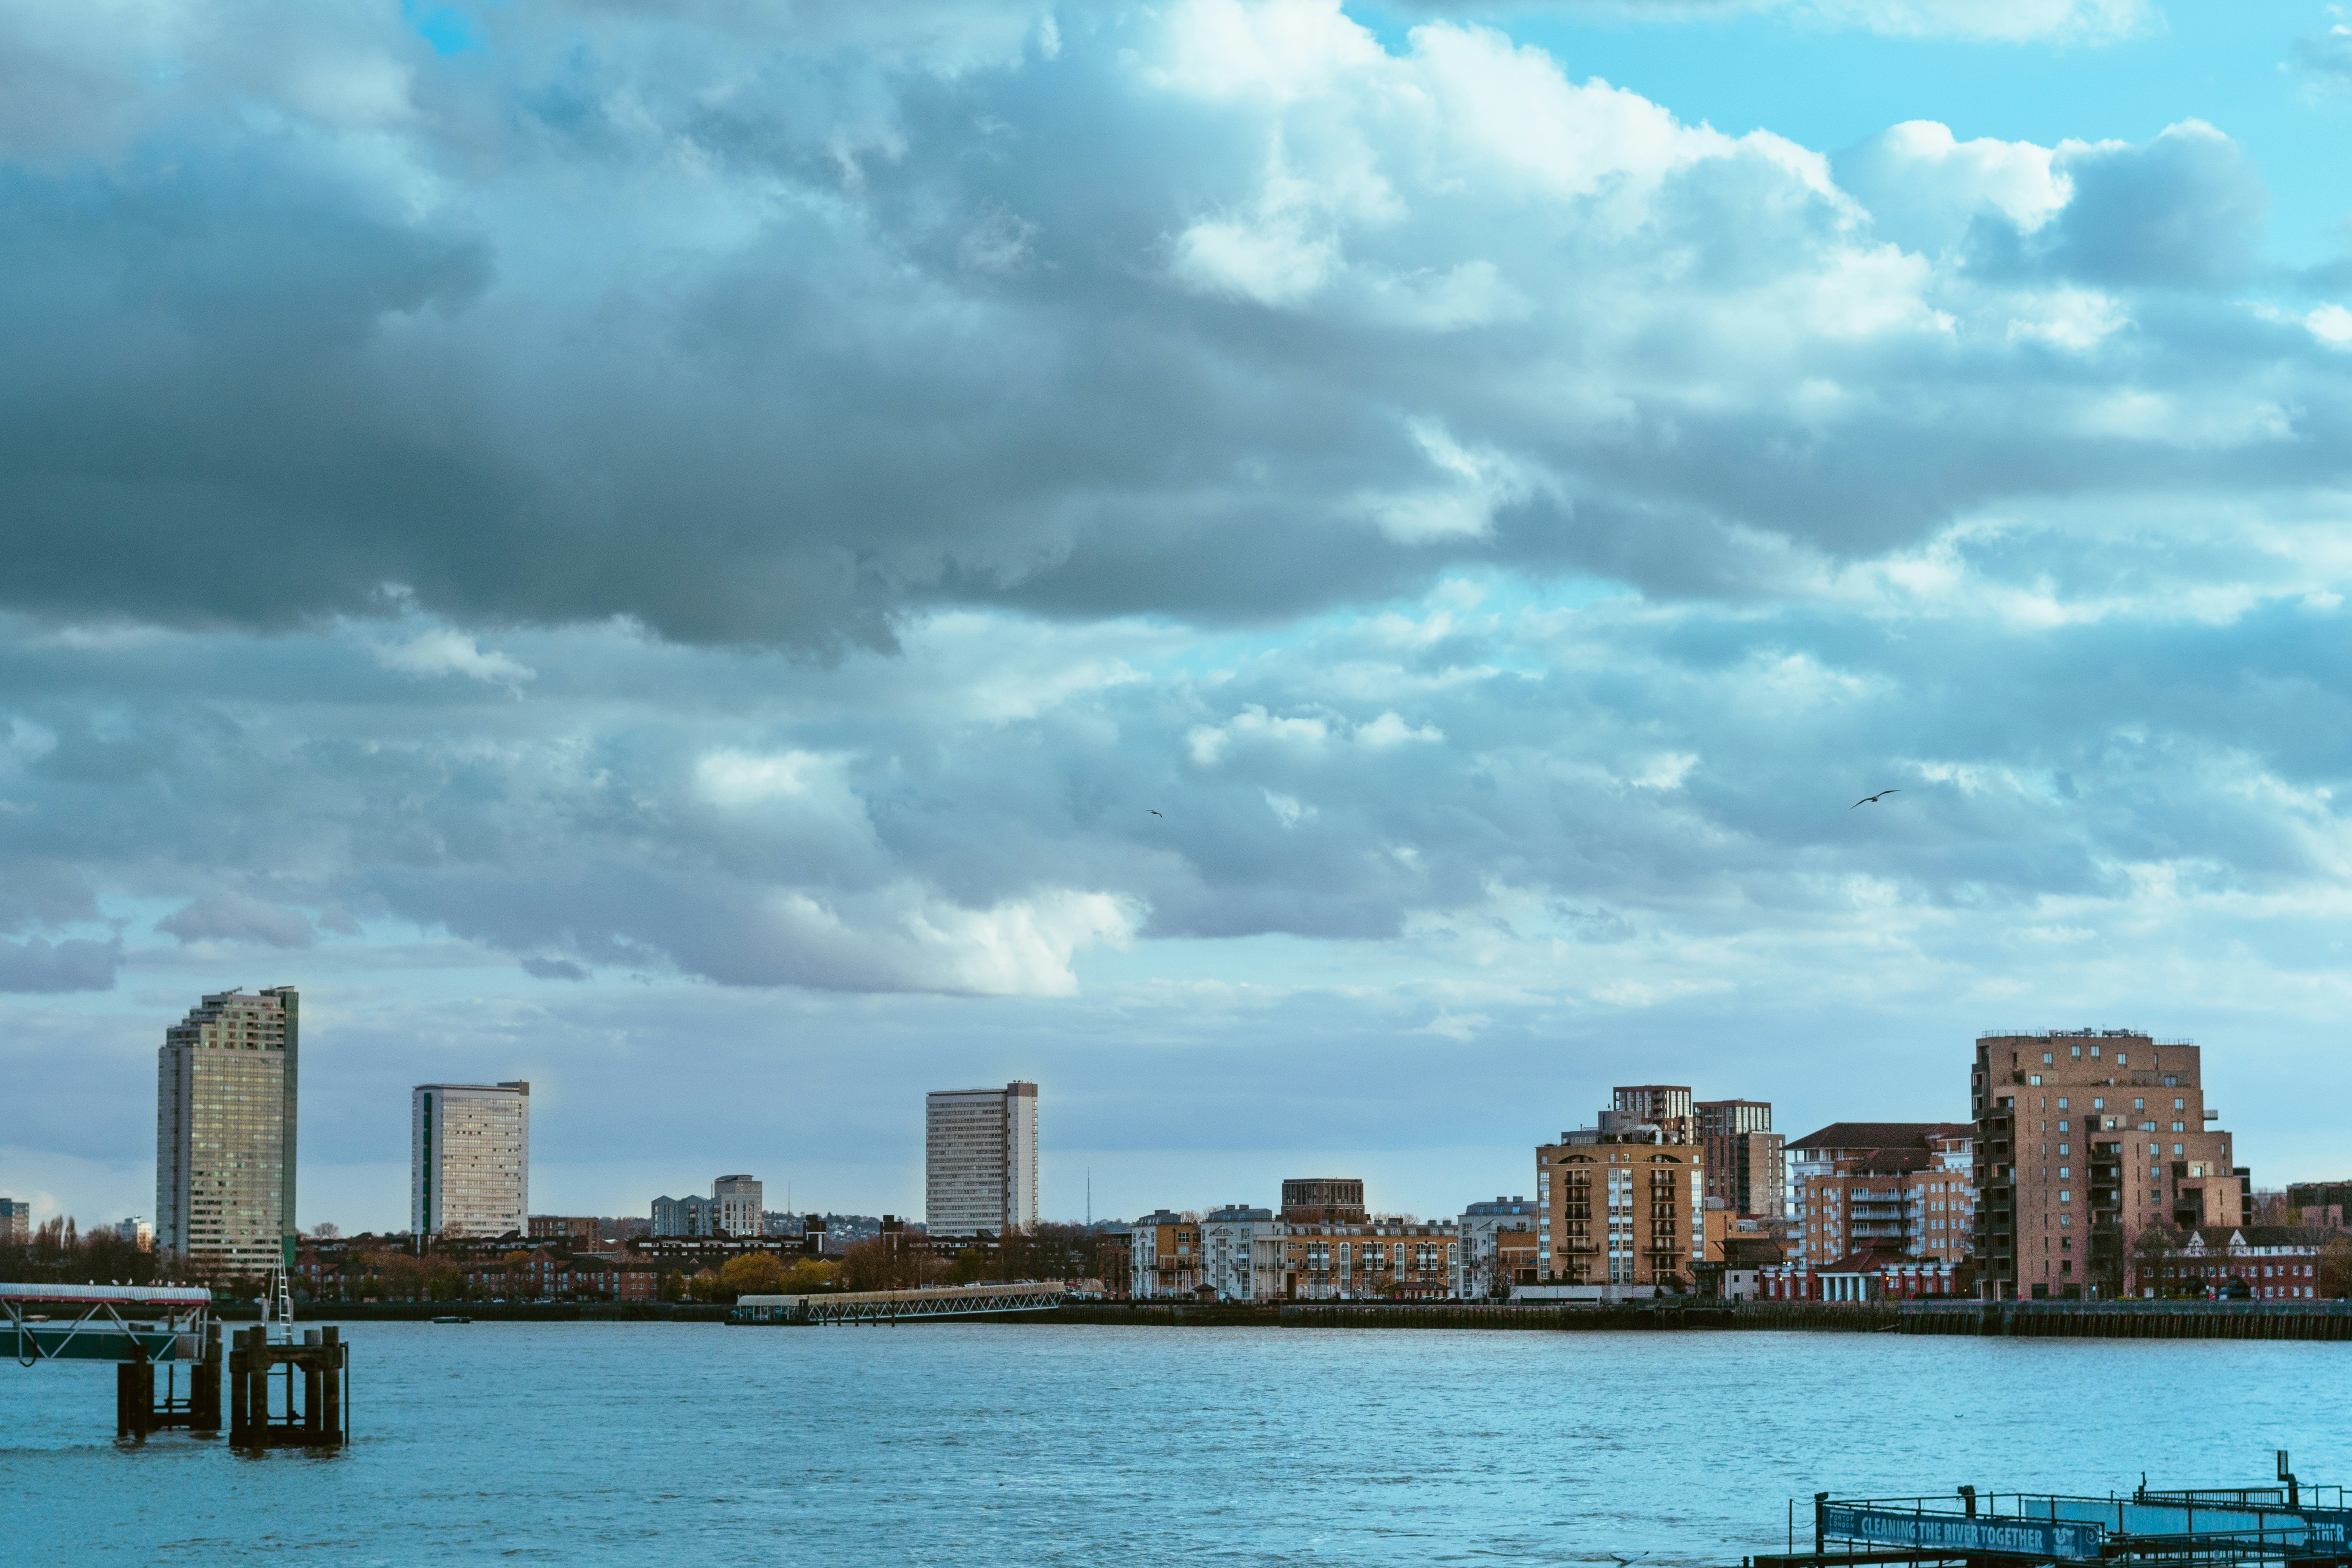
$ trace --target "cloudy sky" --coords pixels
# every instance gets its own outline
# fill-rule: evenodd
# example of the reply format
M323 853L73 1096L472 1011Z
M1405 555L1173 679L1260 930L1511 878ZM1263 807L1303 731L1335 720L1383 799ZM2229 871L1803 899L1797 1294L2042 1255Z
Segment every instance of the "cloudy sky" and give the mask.
M302 1223L404 1224L408 1086L429 1079L532 1080L536 1209L614 1214L747 1170L799 1206L919 1213L922 1089L1038 1079L1047 1213L1098 1215L1272 1197L1283 1173L1361 1173L1380 1205L1429 1213L1530 1186L1531 1150L1628 1081L1773 1100L1780 1124L1961 1116L1979 1029L2127 1025L2205 1044L2215 1102L2262 1183L2342 1173L2352 886L2352 18L2304 0L1731 0L1529 5L430 0L0 0L0 1191L89 1219L152 1207L154 1047L201 991L293 983L305 992Z

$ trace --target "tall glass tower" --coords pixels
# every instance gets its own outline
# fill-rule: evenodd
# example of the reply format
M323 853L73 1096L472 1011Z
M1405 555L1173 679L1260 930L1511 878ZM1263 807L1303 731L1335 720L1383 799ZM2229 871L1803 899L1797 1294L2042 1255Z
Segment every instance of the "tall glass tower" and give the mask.
M206 995L181 1024L171 1026L159 1051L156 1240L194 1273L260 1274L276 1262L292 1266L295 1247L299 1019L299 992L289 985L249 994L239 989Z
M529 1229L530 1084L517 1079L491 1084L430 1084L416 1086L412 1092L412 1232L417 1236L495 1237Z

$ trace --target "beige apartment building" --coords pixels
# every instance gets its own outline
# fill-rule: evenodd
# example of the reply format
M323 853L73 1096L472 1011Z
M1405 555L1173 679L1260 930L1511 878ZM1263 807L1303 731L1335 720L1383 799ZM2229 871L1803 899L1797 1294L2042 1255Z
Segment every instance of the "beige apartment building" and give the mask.
M260 1274L274 1265L291 1267L296 1232L295 1188L299 1047L299 994L292 986L249 994L239 989L205 995L180 1024L169 1027L158 1058L156 1234L160 1246L198 1273Z
M1162 1209L1142 1217L1129 1226L1130 1296L1139 1299L1193 1298L1204 1282L1202 1226L1196 1216Z
M2242 1224L2246 1172L2232 1166L2230 1134L2210 1125L2220 1113L2206 1108L2200 1047L2187 1041L2161 1041L2133 1028L1988 1035L1978 1039L1970 1089L1976 1121L1977 1251L1980 1292L1995 1299L2105 1297L2143 1289L2129 1268L2133 1242L2148 1224L2164 1221L2182 1230Z
M1459 1233L1453 1224L1422 1222L1401 1216L1375 1216L1360 1224L1305 1223L1284 1226L1284 1294L1297 1300L1412 1300L1443 1298L1452 1294L1459 1254Z
M1701 1150L1696 1144L1654 1142L1648 1133L1601 1134L1599 1141L1548 1144L1538 1148L1538 1276L1542 1283L1690 1288L1704 1257L1705 1181Z

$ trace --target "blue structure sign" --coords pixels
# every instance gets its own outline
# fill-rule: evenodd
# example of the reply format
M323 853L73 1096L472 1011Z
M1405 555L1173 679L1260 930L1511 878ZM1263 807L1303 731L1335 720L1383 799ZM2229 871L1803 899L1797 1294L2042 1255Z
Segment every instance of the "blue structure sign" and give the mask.
M1877 1544L2062 1561L2097 1561L2101 1554L2102 1528L2097 1524L2061 1520L1964 1515L1826 1502L1819 1510L1823 1536Z

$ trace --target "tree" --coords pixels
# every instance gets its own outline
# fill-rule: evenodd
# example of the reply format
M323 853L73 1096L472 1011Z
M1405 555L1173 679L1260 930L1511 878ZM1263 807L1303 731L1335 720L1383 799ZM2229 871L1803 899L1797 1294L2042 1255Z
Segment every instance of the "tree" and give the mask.
M2318 1264L2318 1294L2323 1298L2334 1299L2352 1294L2352 1237L2338 1233L2321 1245Z
M801 1294L836 1287L841 1270L839 1264L811 1258L803 1258L795 1261L791 1268L783 1273L779 1289L782 1293Z
M844 1254L840 1279L845 1288L855 1292L915 1288L938 1282L947 1272L947 1266L920 1244L922 1237L901 1235L877 1237L853 1246Z
M727 1260L719 1272L719 1283L722 1293L731 1298L745 1295L764 1295L781 1293L784 1270L772 1254L761 1252L744 1254Z
M316 1239L333 1239L339 1237L341 1233L338 1226L331 1222L321 1222L312 1226L310 1234Z
M967 1247L958 1253L954 1261L950 1278L953 1284L961 1286L975 1284L985 1279L989 1270L989 1260L986 1253L978 1247Z
M683 1300L688 1293L685 1278L681 1270L665 1270L660 1276L659 1288L659 1299L667 1303Z
M2184 1240L2181 1233L2168 1222L2158 1220L2144 1225L2134 1237L2130 1247L2135 1280L2143 1289L2155 1288L2160 1295L2177 1294L2180 1289L2178 1281L2166 1281L2163 1277L2164 1264L2179 1250Z
M720 1289L719 1274L706 1268L696 1272L688 1282L688 1289L693 1300L698 1302L711 1302L717 1299Z

